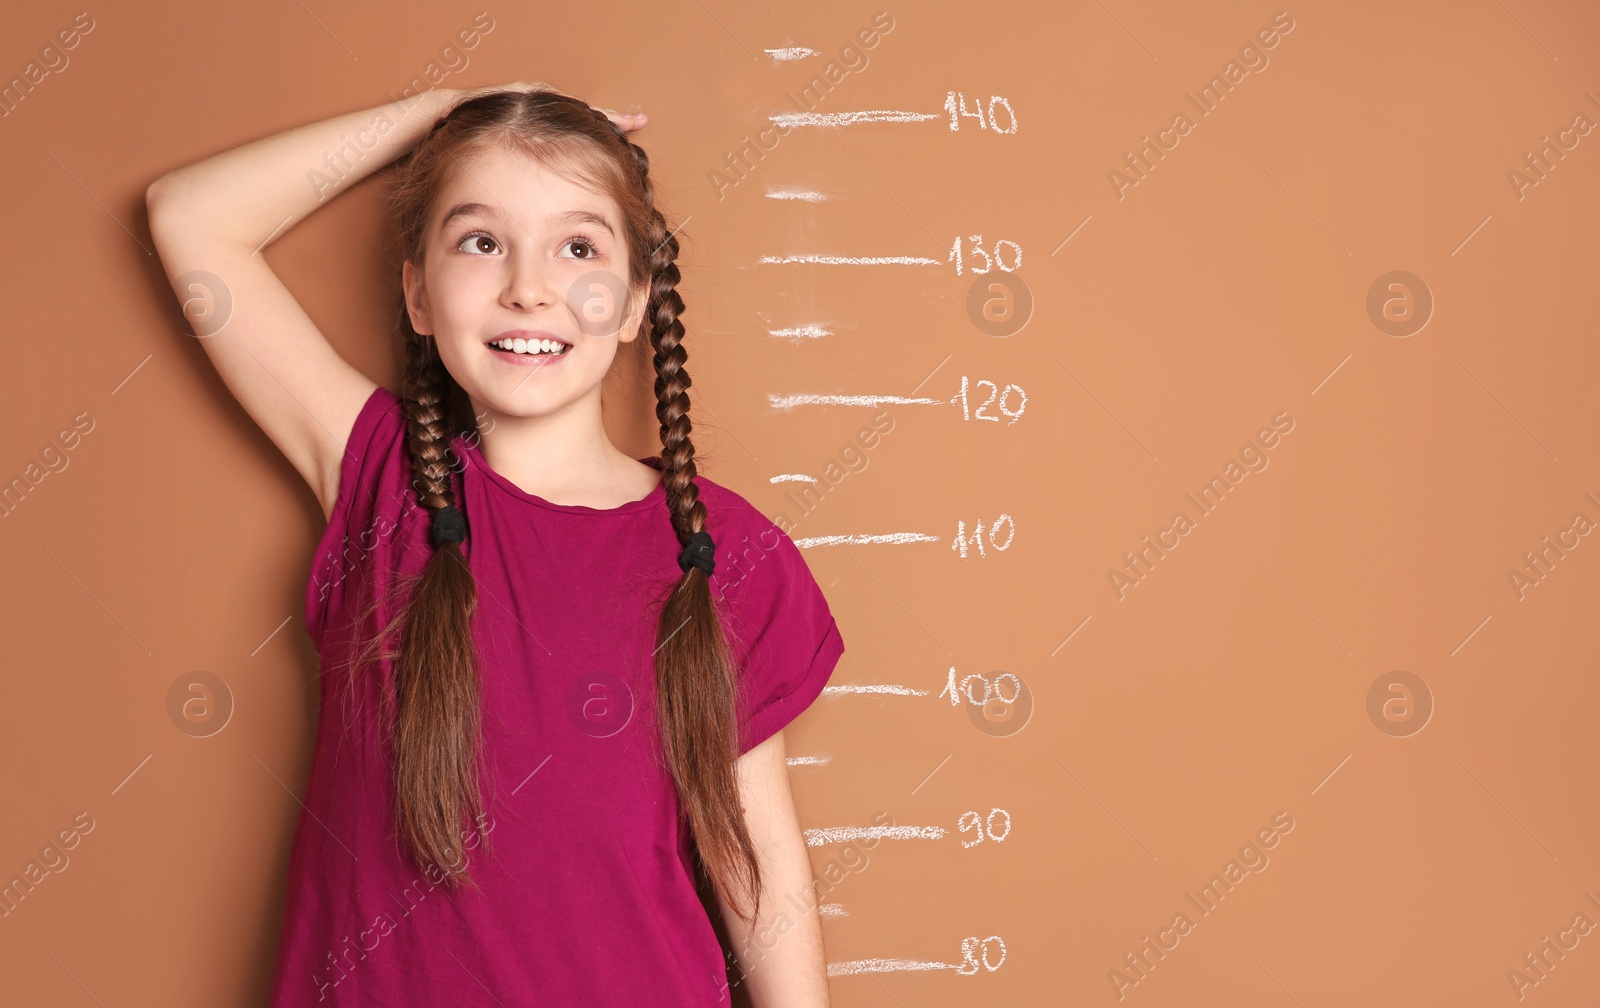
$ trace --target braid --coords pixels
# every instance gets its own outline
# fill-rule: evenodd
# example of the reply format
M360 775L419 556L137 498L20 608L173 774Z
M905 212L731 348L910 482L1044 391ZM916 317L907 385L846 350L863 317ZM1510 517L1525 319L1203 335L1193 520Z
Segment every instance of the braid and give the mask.
M477 824L484 808L479 788L478 757L481 750L481 682L469 624L477 603L476 585L457 540L436 544L408 610L413 613L442 614L437 618L407 619L405 657L395 670L394 775L397 831L435 865L443 867L448 882L478 887L466 870L464 854L457 847L463 808ZM433 517L454 506L448 398L451 380L432 338L417 334L407 321L404 328L409 366L402 385L407 444L418 501Z
M693 383L684 365L688 356L682 345L684 329L679 317L684 305L675 288L681 276L675 261L678 245L663 225L658 228L666 237L657 245L652 264L652 289L650 297L651 341L656 377L654 387L669 510L681 543L686 543L690 535L706 528L706 514L695 483L696 470L688 390Z
M638 170L644 204L649 209L651 239L649 310L657 402L656 413L660 426L664 480L670 516L681 542L686 544L692 534L706 529L706 510L698 499L687 390L693 385L684 365L687 355L681 344L685 329L679 319L685 305L675 289L681 277L676 261L680 245L655 205L654 190L649 178L649 156L641 147L628 141L624 131L599 110L592 110L621 140L632 153Z
M690 564L662 609L656 659L656 681L663 748L701 855L730 904L748 906L747 920L753 924L760 907L761 869L745 822L734 761L739 752L739 710L741 684L710 589L709 572ZM655 205L646 152L629 142L639 169L642 193L649 214L650 280L648 311L667 508L680 545L707 534L707 510L699 496L688 391L693 384L685 366L683 302L677 291L679 242Z
M447 415L447 372L432 340L412 333L407 335L415 340L410 358L414 368L406 377L403 389L409 452L414 474L413 486L418 492L419 502L424 508L437 509L455 504L450 478Z

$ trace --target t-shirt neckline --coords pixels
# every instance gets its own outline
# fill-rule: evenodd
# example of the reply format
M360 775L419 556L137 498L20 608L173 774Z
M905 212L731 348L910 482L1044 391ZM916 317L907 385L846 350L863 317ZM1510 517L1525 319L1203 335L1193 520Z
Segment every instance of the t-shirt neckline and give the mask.
M556 503L526 491L492 468L484 458L476 441L463 434L454 439L452 443L454 450L467 466L476 468L495 486L515 500L552 511L588 515L606 515L630 513L665 506L665 482L658 479L646 497L611 508L598 508L582 505ZM635 460L664 472L661 458L657 455Z

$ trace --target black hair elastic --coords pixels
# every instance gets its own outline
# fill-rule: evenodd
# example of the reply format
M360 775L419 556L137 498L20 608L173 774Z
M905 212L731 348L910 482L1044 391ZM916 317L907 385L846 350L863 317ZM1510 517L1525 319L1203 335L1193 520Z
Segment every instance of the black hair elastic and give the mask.
M678 559L679 567L686 572L692 566L702 569L709 578L714 571L714 541L708 532L701 530L690 536Z
M433 546L437 547L446 542L464 543L467 531L465 516L453 506L447 506L434 510L431 521L431 538Z

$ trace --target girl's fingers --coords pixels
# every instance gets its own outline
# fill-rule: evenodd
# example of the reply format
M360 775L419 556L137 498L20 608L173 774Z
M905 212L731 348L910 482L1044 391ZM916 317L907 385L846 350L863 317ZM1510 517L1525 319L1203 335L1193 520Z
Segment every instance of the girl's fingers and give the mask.
M602 109L609 119L625 132L630 132L644 127L648 124L647 116L643 113L621 113L608 109Z

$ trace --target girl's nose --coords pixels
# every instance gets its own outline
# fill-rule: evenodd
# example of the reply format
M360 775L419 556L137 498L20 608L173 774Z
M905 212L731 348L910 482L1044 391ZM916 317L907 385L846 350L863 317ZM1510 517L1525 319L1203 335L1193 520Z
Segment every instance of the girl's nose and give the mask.
M525 310L553 304L559 292L552 289L555 283L554 272L535 255L518 259L514 257L508 258L508 272L505 299L512 306Z

